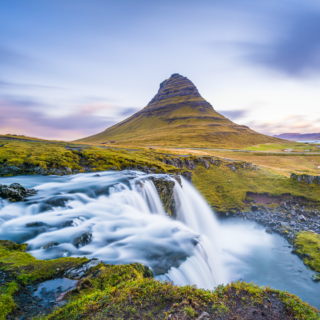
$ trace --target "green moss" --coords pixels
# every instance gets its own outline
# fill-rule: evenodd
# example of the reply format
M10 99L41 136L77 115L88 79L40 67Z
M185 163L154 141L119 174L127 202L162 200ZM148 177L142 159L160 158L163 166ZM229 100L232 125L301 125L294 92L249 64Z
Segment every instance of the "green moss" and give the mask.
M13 298L13 294L18 290L20 285L26 285L38 280L47 280L57 276L67 270L74 267L80 266L88 260L84 258L77 259L73 258L62 258L54 260L45 261L36 259L28 253L25 253L27 246L26 244L14 244L12 241L0 240L0 270L10 275L11 281L0 288L0 319L10 312L15 306Z
M133 281L129 281L121 284L115 287L107 287L102 291L79 295L78 298L70 302L65 306L55 311L43 319L79 319L83 318L98 319L110 318L121 319L161 319L168 318L170 314L182 319L186 316L191 318L197 317L204 311L208 312L211 318L222 315L228 318L236 309L240 307L244 310L248 308L259 308L265 304L269 304L267 300L272 294L283 303L288 313L297 319L319 319L318 310L303 302L295 296L284 292L241 282L233 283L226 286L220 286L214 291L209 291L198 289L193 286L178 287L168 283L162 283L152 279L139 278ZM241 305L235 303L236 300L241 300Z
M314 277L316 280L320 275L320 235L312 232L300 232L297 236L294 244L296 248L296 252L302 257L305 264L309 266L319 274Z
M320 185L315 184L307 185L293 180L272 170L260 167L258 170L253 170L245 169L239 166L234 173L227 165L227 162L223 162L220 166L210 165L210 169L206 169L202 166L197 166L193 172L193 182L195 186L205 198L210 205L218 212L230 212L233 210L240 210L249 209L249 205L244 202L250 200L247 196L247 192L260 193L266 193L270 196L280 196L287 193L297 197L304 197L316 206L320 206Z

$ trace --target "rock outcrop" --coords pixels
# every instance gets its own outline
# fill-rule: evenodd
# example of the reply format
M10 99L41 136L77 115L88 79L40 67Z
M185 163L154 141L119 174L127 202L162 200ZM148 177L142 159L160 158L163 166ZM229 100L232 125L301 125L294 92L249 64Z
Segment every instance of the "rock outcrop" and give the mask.
M299 175L292 173L290 177L292 179L300 182L304 182L303 181L308 184L311 184L315 182L320 185L320 176L315 176L304 174L303 175Z
M174 200L174 187L176 183L180 183L177 181L169 180L169 179L162 177L151 177L150 179L152 180L155 186L160 198L163 205L164 209L168 215L174 218L178 217L177 216L178 209L176 204Z
M8 186L6 185L0 185L0 197L4 199L6 199L13 202L18 201L22 201L26 199L28 197L36 194L38 192L37 191L33 189L29 189L25 188L18 183L14 183Z

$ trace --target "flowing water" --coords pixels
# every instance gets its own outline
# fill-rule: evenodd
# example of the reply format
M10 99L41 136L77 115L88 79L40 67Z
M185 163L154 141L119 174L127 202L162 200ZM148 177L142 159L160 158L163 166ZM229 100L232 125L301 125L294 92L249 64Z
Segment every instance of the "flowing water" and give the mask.
M290 253L289 244L277 235L270 235L254 223L233 219L218 221L215 215L198 192L186 181L182 179L182 187L176 182L174 190L174 197L178 213L176 221L166 215L155 187L148 174L132 171L122 172L104 172L97 174L82 174L61 177L51 176L27 176L7 178L0 178L0 184L20 183L25 187L38 189L38 194L29 198L27 202L19 203L11 203L0 199L0 239L6 239L21 243L28 243L28 251L38 259L52 259L65 256L86 256L90 258L98 258L106 263L117 264L139 262L150 267L158 280L169 280L179 285L194 284L201 288L212 289L218 285L238 280L251 281L261 285L267 285L294 293L314 306L319 307L320 284L311 281L312 272L305 267L300 259ZM167 175L155 175L170 180L174 179Z

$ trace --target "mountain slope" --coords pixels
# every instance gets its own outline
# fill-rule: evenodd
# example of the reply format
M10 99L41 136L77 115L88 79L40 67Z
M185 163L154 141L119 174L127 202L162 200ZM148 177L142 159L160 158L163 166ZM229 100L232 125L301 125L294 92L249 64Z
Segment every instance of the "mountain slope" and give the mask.
M114 141L118 144L193 147L202 147L206 148L215 147L242 147L260 143L271 143L280 141L276 138L267 136L254 132L248 127L235 124L214 110L208 102L202 98L194 84L188 79L178 74L173 74L170 78L162 82L158 92L145 108L123 121L107 129L101 133L77 141L92 143L97 143Z

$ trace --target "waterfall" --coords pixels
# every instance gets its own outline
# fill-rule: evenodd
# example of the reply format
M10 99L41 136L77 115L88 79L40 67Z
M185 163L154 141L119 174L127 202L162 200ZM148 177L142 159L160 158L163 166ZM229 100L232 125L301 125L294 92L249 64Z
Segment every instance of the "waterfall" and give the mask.
M150 176L139 172L126 171L124 172L106 172L98 174L84 174L46 179L39 176L35 178L33 187L39 191L37 195L29 198L27 202L17 203L1 202L0 211L0 238L14 241L28 243L28 251L38 259L51 259L66 256L97 258L106 263L117 264L139 262L150 267L158 279L172 281L179 285L194 284L201 288L212 289L220 283L226 283L229 279L222 261L222 249L219 245L218 229L219 225L213 213L199 193L186 180L182 179L182 187L176 182L174 189L174 200L178 209L177 221L166 215L159 196ZM175 181L169 175L154 175L170 180Z

